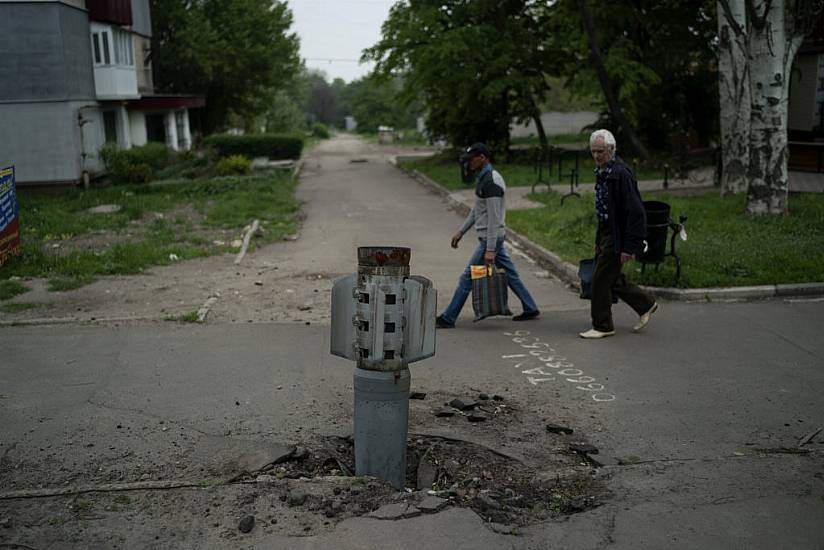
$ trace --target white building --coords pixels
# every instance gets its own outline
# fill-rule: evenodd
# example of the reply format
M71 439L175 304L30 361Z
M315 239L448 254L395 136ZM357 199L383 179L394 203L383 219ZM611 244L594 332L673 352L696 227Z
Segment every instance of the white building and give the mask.
M190 149L192 142L188 110L206 105L202 97L154 95L151 65L151 22L149 0L104 0L16 1L0 0L0 123L6 138L0 141L0 165L15 165L17 183L22 184L76 183L103 170L96 152L106 143L115 143L122 148L143 145L150 141L164 142L174 150Z

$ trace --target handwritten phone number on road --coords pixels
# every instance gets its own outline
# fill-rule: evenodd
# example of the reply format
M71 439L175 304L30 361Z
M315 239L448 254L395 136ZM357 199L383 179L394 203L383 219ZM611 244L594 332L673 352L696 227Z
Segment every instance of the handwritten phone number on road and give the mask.
M520 330L512 332L503 332L524 350L529 350L523 353L505 355L501 358L515 361L514 368L527 368L521 372L527 376L527 380L533 385L556 380L556 374L570 383L577 384L575 388L589 393L593 400L600 402L614 401L616 396L605 391L605 386L597 382L594 377L584 375L583 371L577 368L565 357L560 355L547 343L541 341L537 336L531 336L529 331Z

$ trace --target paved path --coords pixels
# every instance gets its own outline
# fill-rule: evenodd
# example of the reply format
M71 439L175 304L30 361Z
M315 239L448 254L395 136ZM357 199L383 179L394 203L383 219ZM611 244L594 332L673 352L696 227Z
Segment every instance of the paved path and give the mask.
M462 219L448 210L440 197L425 190L413 179L403 174L388 162L394 151L384 150L379 146L364 147L356 138L344 136L323 143L306 159L298 195L305 204L306 218L296 250L290 259L312 271L341 274L355 271L357 246L380 245L408 246L412 249L411 270L432 280L439 292L439 304L446 304L476 243L474 230L466 235L457 250L451 248L449 240L461 224ZM585 309L587 305L569 292L563 284L524 256L515 252L516 265L541 309ZM464 310L464 319L471 319L471 303ZM510 304L515 312L519 311L520 303Z
M572 426L578 439L597 445L612 496L596 509L524 528L517 537L489 530L475 513L462 508L395 522L353 517L335 526L314 522L307 537L287 509L276 525L258 526L248 535L237 534L237 521L250 510L281 510L267 493L239 493L240 487L191 488L107 501L92 498L0 500L1 541L41 548L105 547L180 548L416 549L724 549L731 548L820 550L824 543L824 435L799 449L798 440L823 425L824 301L816 299L717 304L665 303L644 334L629 333L634 317L626 307L616 306L616 337L596 342L580 340L575 333L587 325L586 305L554 279L536 276L528 259L515 258L544 313L538 321L518 324L501 317L474 324L463 318L455 330L437 332L437 356L411 366L413 389L429 393L428 400L411 404L410 431L449 433L528 457L565 442L544 430L547 421ZM214 323L198 325L159 323L0 327L0 490L66 487L103 476L114 479L180 480L203 484L204 470L216 456L262 442L296 442L351 430L352 363L328 355L328 326L322 320L308 325L292 322ZM449 249L448 239L461 220L442 201L386 162L387 151L342 137L325 143L308 158L300 191L308 215L299 241L256 251L255 260L290 264L296 273L344 274L354 270L355 246L372 243L411 246L413 273L430 277L447 296L470 251ZM519 416L507 429L434 420L428 410L449 395L473 395L480 391L503 394Z

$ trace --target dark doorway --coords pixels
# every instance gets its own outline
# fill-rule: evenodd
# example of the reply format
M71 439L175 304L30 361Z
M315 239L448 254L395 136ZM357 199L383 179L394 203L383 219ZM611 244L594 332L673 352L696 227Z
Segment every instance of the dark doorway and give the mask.
M108 143L117 143L117 134L116 111L104 111L103 114L104 129L105 141Z
M166 143L165 116L161 114L146 114L146 122L147 140L150 142L159 142Z

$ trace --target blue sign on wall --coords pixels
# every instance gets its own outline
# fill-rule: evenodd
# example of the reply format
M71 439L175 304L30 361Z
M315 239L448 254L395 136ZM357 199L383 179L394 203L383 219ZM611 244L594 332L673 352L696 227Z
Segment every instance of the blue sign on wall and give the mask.
M19 244L19 209L16 197L14 166L0 169L0 267L12 256L20 253Z

